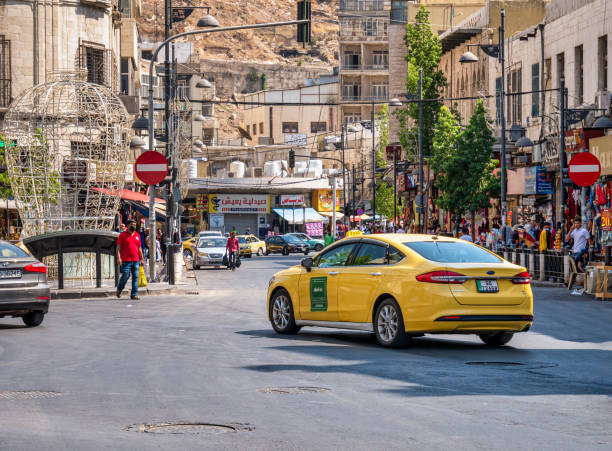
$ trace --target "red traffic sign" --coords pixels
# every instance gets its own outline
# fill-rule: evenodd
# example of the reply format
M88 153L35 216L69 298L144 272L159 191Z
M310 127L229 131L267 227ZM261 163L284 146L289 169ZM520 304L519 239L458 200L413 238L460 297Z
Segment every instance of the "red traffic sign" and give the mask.
M396 161L401 159L401 155L402 149L401 145L387 145L385 149L386 153L386 159L389 161L393 161L394 157L394 151L395 153L395 157Z
M135 171L138 178L146 184L153 185L157 184L164 180L168 172L168 163L165 157L161 153L153 151L146 151L138 157L135 163Z
M593 185L599 177L601 172L601 164L596 156L588 152L581 152L574 155L570 161L568 167L568 172L571 179L577 186L585 187Z
M362 216L364 214L364 210L362 208L358 208L356 214L357 212L357 216Z

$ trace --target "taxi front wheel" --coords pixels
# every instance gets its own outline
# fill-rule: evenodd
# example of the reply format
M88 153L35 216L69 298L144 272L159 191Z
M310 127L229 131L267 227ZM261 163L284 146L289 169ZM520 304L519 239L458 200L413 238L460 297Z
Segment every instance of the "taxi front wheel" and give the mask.
M272 326L277 333L282 334L295 334L302 328L295 324L295 319L291 300L287 290L281 289L275 292L270 303L270 318Z
M502 346L508 343L512 339L514 334L511 332L497 332L499 333L487 334L480 334L479 336L482 341L486 344L490 346Z
M380 344L386 347L399 347L408 343L409 339L405 331L403 321L402 314L398 304L393 298L387 298L381 302L376 311L374 322L374 329L377 340Z

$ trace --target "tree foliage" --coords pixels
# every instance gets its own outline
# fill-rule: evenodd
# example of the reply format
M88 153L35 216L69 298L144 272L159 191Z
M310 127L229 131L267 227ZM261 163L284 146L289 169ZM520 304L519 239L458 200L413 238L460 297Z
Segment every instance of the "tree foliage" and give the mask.
M418 69L422 67L422 94L424 99L436 99L441 97L442 91L446 84L446 78L439 68L442 52L442 48L439 38L432 30L429 23L429 13L423 5L416 15L414 23L407 23L404 40L407 50L406 59L408 66L406 77L406 88L408 93L416 96L418 92L418 82L419 78ZM414 161L418 153L418 103L414 102L394 112L400 124L399 136L402 146L406 151L408 159ZM431 155L434 130L441 102L429 101L423 103L423 152L425 156Z
M487 121L483 101L479 101L476 105L468 126L464 129L461 128L460 119L457 115L453 115L446 107L441 107L435 129L433 144L434 155L431 162L434 170L437 174L437 183L441 193L437 201L438 206L450 212L453 216L457 217L467 212L473 213L479 209L490 206L490 197L499 197L500 185L499 179L494 171L499 161L492 158L492 152L495 139Z
M11 186L7 168L6 159L6 143L1 133L0 136L0 141L4 144L0 149L0 196L5 200L13 196L13 192Z
M383 105L379 115L380 135L379 143L376 155L376 164L378 168L384 168L388 166L386 158L386 148L389 143L389 112L388 105ZM376 206L377 214L386 216L388 218L393 218L393 184L383 180L378 180L376 192ZM397 213L401 212L400 207L399 196L396 196L397 206ZM393 177L392 170L391 177Z

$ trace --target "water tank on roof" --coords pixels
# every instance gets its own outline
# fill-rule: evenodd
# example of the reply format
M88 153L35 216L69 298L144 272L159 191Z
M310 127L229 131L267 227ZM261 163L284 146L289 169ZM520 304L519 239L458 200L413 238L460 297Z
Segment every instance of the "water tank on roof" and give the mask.
M282 165L280 160L277 160L273 161L265 162L264 165L263 173L264 177L277 177L281 176L282 172Z
M230 163L230 172L232 172L233 173L235 178L243 178L245 175L245 166L244 162L238 161L234 161Z
M189 160L188 175L188 179L197 178L198 159L191 159Z
M314 177L321 177L323 172L323 164L322 160L318 159L314 159L309 161L309 173L310 175L310 170L314 171Z

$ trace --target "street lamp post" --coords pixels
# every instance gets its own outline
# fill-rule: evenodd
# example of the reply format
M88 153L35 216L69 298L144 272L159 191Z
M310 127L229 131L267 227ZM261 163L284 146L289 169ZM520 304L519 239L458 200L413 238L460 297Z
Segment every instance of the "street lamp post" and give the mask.
M373 220L376 224L376 161L375 138L375 103L376 102L372 101L371 118L372 140L372 200Z
M309 19L271 23L266 23L228 27L211 28L199 30L194 30L177 34L169 37L159 44L152 54L149 70L149 79L151 82L149 86L148 113L149 118L148 122L149 144L149 149L153 151L154 145L154 129L154 115L153 78L153 70L158 56L161 49L171 42L177 39L193 35L211 33L242 30L249 29L268 28L304 24L310 23ZM153 186L151 186L149 196L149 215L150 229L155 231L155 191ZM197 22L199 26L218 27L218 22L209 15ZM150 271L150 277L152 281L155 276L155 253L151 252L149 257Z
M422 134L423 122L423 109L422 76L422 67L419 67L418 94L419 101L418 108L419 121L418 134L419 171L419 193L420 195L418 207L419 215L419 232L423 234L424 212L423 173L423 138Z

